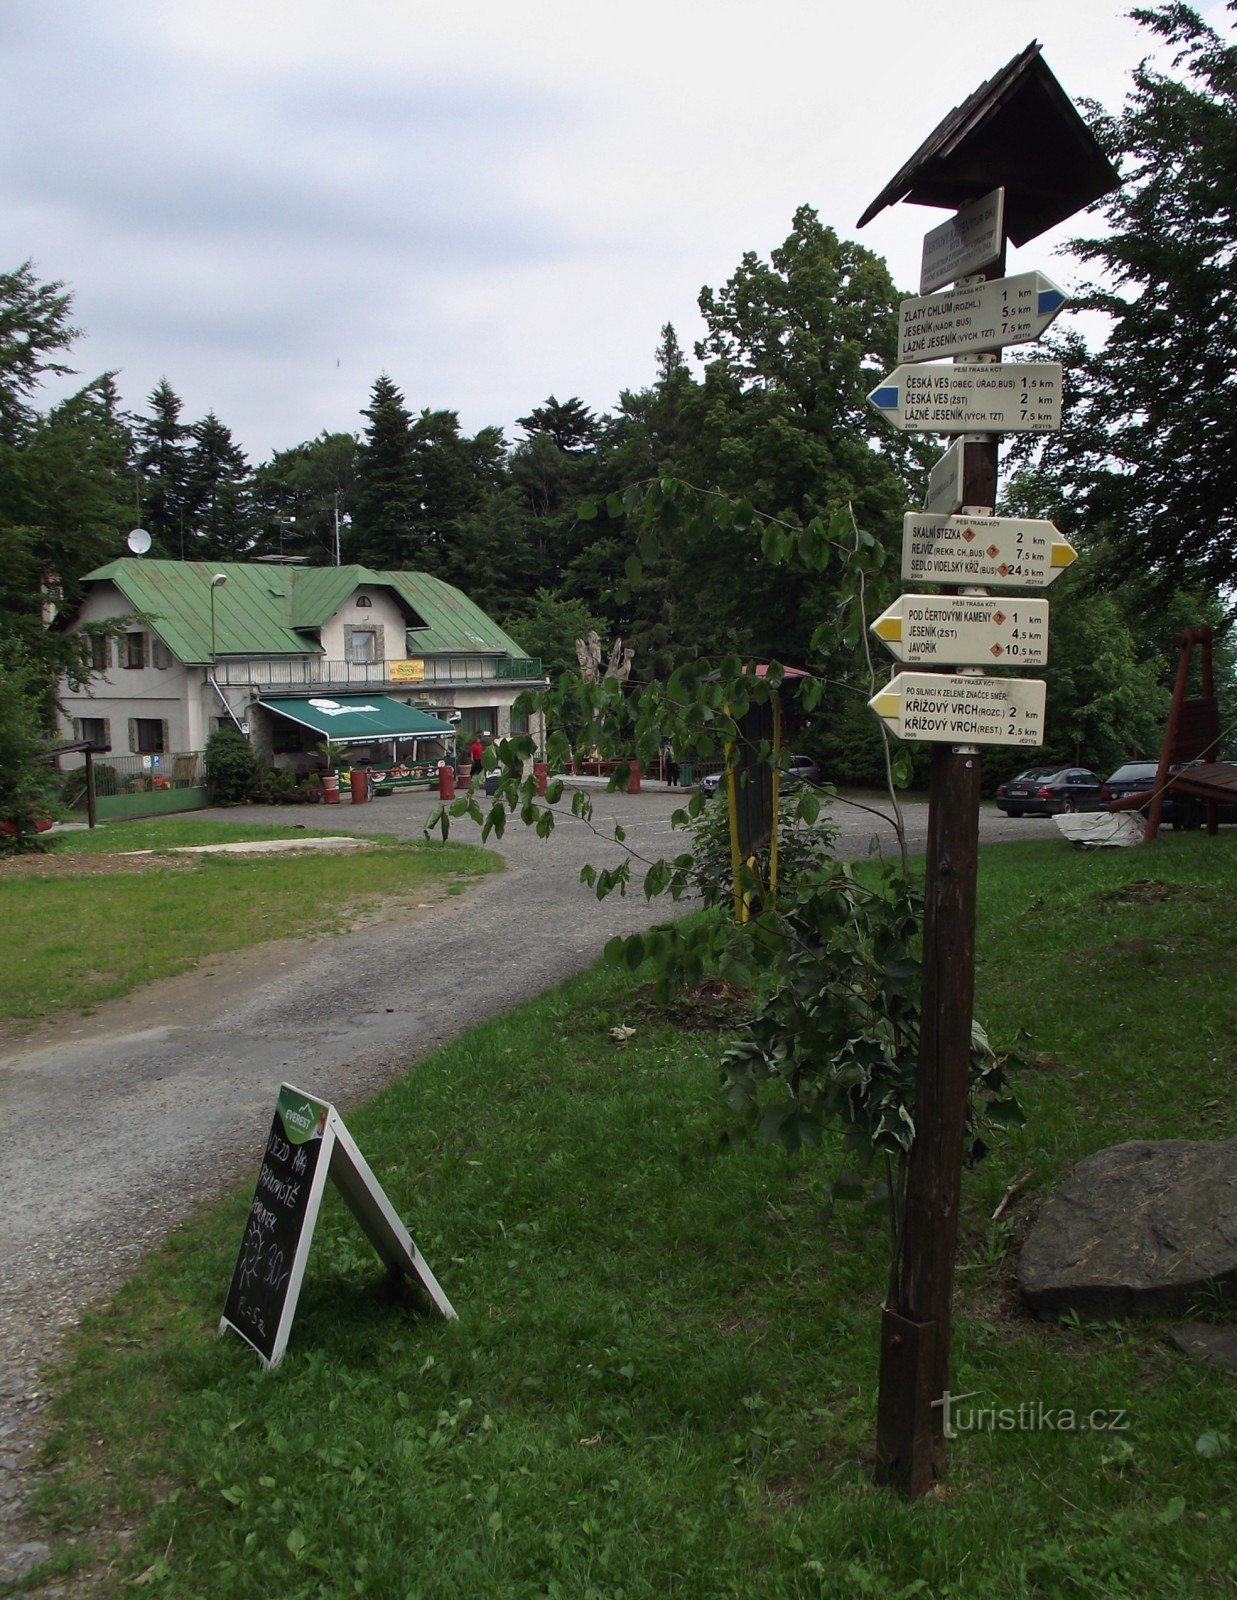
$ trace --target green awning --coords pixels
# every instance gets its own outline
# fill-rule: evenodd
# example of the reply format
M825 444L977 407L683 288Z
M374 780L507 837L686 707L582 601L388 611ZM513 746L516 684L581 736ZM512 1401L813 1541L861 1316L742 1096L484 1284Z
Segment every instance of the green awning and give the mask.
M404 738L454 736L455 728L386 695L293 698L260 698L260 705L317 733L329 743L372 743Z

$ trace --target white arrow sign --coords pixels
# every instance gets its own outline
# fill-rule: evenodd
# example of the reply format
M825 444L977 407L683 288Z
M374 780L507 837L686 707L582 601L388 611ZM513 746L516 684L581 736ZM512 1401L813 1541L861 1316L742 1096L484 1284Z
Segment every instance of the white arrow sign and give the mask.
M868 395L869 402L897 429L945 433L1021 431L1050 433L1060 428L1062 396L1062 366L1058 363L994 363L972 364L924 363L900 365Z
M904 518L901 574L904 580L1006 589L1035 589L1048 587L1078 555L1050 521L1043 519L940 517L908 512Z
M1004 188L999 188L959 209L955 215L924 235L920 291L923 295L996 262L1000 257L1003 239Z
M918 362L974 353L1038 339L1067 302L1067 296L1041 272L1030 272L901 303L898 359L902 362Z
M903 740L994 745L1039 745L1042 741L1046 688L1044 681L908 672L902 672L868 702L871 708Z
M1043 666L1047 661L1049 608L1048 600L903 594L869 626L897 660L925 665L990 665Z

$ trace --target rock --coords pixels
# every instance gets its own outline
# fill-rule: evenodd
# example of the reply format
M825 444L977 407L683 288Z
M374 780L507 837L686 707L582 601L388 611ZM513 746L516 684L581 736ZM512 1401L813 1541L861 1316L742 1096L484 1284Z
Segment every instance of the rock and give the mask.
M28 1542L0 1547L0 1582L9 1583L24 1577L50 1556L50 1547L40 1542Z
M1170 1332L1169 1339L1179 1350L1210 1365L1225 1366L1237 1372L1237 1326L1192 1322L1181 1325Z
M1018 1277L1023 1296L1038 1315L1051 1318L1069 1310L1089 1319L1103 1319L1145 1312L1188 1310L1207 1291L1237 1288L1237 1141L1134 1141L1097 1153L1078 1165L1040 1212L1021 1253Z

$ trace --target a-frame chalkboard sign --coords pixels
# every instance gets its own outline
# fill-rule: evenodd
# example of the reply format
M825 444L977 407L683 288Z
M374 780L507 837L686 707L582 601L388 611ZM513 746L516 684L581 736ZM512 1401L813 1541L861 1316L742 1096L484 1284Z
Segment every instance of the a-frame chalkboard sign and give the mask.
M286 1083L281 1088L219 1330L233 1329L260 1354L268 1370L279 1364L288 1341L323 1191L329 1176L388 1268L412 1279L442 1316L455 1320L454 1311L332 1104L316 1100Z

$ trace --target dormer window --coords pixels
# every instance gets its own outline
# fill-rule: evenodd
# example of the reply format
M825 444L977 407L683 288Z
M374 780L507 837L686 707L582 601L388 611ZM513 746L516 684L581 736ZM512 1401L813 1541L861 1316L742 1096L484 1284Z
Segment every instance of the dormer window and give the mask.
M372 606L372 601L371 597L364 595L360 595L356 599L355 603L358 608L368 608Z

